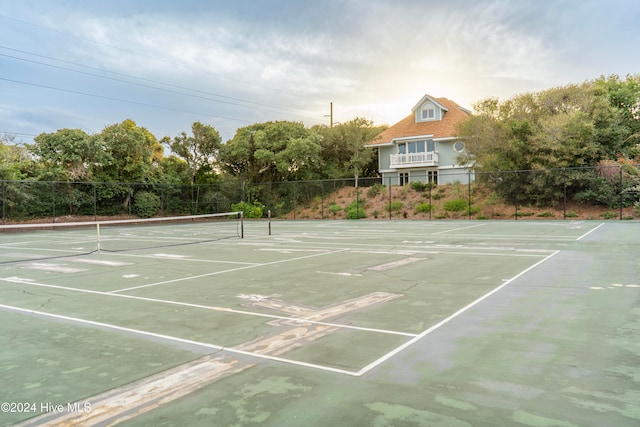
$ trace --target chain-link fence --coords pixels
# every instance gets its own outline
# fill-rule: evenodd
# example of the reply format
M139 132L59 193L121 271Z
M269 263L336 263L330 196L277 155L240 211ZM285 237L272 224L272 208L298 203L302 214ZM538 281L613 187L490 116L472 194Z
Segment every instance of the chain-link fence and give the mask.
M15 181L1 181L2 223L42 220L53 222L92 220L107 217L147 217L230 212L235 204L242 202L261 207L263 216L286 219L468 219L632 219L640 216L639 178L617 167L607 167L514 171L476 172L436 174L429 171L411 171L403 176L403 185L393 185L399 182L397 177L324 180L270 183L248 183L234 182L206 185L178 185L162 183L102 183Z
M232 211L231 205L243 199L242 187L235 185L182 185L138 183L105 183L18 181L0 181L0 192L3 223L43 220L50 222L58 222L92 220L115 217L129 218L134 217L168 216L219 213Z

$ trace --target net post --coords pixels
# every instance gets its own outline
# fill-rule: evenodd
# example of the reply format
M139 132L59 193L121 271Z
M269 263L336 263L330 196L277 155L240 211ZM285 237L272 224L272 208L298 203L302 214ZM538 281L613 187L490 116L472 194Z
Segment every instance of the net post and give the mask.
M100 229L100 224L98 223L96 223L96 230L97 248L97 253L100 254L101 248Z
M268 210L268 234L270 237L271 233L271 210Z
M240 225L241 233L241 239L244 239L244 217L243 212L239 212Z

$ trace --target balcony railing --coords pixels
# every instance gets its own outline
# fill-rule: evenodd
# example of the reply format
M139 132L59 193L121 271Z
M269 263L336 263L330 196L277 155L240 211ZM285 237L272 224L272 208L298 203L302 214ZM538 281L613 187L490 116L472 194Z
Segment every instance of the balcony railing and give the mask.
M394 154L390 155L390 166L396 168L408 167L427 166L438 166L438 152L424 152L422 153Z

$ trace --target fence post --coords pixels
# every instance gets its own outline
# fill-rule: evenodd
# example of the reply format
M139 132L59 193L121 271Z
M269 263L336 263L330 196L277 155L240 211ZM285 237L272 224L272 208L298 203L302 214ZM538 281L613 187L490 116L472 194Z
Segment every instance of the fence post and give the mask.
M468 219L471 220L471 172L469 169L468 176Z
M563 219L567 220L566 219L567 199L567 195L566 168L563 168Z
M6 223L5 222L6 207L5 202L5 194L6 196L5 189L5 182L3 179L2 184L2 224Z
M389 216L389 220L393 219L392 218L391 204L392 200L391 178L392 177L389 177L389 182L388 189L389 187L388 196L388 201L387 205L388 205Z
M52 223L55 223L55 217L56 219L55 210L55 181L53 181L51 182L52 198Z
M432 198L432 189L434 185L435 184L431 181L428 181L429 197L429 219L431 222L432 218L433 205Z
M94 181L93 186L93 198L94 216L94 221L97 221L97 189L96 187L97 185Z
M515 181L514 194L515 214L515 219L517 222L518 218L518 186L519 182L518 175L518 171L515 171Z
M619 166L619 219L622 220L623 218L623 173L622 166Z

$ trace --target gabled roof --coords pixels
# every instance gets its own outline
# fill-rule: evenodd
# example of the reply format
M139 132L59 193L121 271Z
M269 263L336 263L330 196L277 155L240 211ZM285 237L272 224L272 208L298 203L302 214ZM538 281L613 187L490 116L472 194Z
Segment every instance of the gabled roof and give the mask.
M426 101L430 101L440 108L445 112L450 110L440 103L435 99L428 95L424 95L422 99L413 107L411 111L415 113L417 109L419 109Z
M368 144L372 146L390 144L394 139L425 135L432 135L433 139L455 137L457 124L465 120L470 115L470 111L460 106L454 102L446 98L435 98L425 95L417 105L413 109L411 114L379 134L375 140ZM432 101L443 108L444 114L441 120L428 121L422 122L416 122L415 117L415 109L420 107L427 99Z

